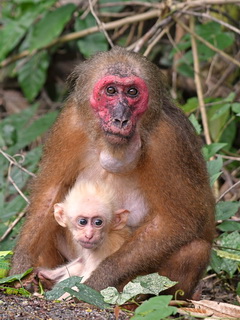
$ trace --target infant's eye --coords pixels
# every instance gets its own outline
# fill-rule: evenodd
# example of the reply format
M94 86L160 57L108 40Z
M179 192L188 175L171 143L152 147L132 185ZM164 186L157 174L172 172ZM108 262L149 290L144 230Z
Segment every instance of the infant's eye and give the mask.
M98 227L102 226L103 222L103 220L98 218L93 220L93 224L97 227Z
M110 86L108 87L107 87L106 91L108 95L113 95L117 92L115 88L116 87Z
M78 222L79 224L79 225L83 226L87 225L87 221L88 223L87 219L81 218L81 220L80 218Z
M131 87L133 88L130 88L127 92L128 95L132 97L133 97L137 96L138 92L138 91L135 87Z

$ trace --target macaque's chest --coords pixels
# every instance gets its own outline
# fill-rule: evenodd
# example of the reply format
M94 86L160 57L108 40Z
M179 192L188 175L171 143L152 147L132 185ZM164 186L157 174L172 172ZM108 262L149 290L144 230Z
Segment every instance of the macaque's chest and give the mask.
M138 226L139 224L148 213L148 206L147 202L142 193L138 185L137 180L134 174L130 173L126 175L124 174L116 174L110 173L101 167L100 163L94 156L94 159L88 159L90 160L88 164L83 171L82 170L78 177L77 181L86 180L92 182L100 181L105 183L109 185L111 189L114 189L117 203L116 204L116 209L124 209L130 212L128 221L127 225L133 227Z

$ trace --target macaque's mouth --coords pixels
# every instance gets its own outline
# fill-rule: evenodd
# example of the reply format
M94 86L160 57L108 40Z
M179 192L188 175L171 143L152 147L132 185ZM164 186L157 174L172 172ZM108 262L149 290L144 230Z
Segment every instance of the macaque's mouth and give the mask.
M117 133L109 131L105 131L105 135L107 140L110 144L127 144L133 135L132 132L130 134L126 135L119 133Z
M97 245L97 243L91 242L83 242L81 241L80 243L82 247L88 249L92 249L96 247Z

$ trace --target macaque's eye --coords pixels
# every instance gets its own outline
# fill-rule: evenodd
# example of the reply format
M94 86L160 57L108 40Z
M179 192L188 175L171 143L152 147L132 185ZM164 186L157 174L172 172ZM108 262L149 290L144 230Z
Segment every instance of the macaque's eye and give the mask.
M132 97L133 97L137 96L138 92L138 91L135 87L131 87L133 88L128 89L127 94Z
M93 220L93 225L97 227L101 227L103 224L103 220L98 218L97 218Z
M87 225L88 222L87 219L82 218L78 220L79 225L83 226Z
M108 95L113 95L118 91L114 88L116 87L110 86L106 88L106 91Z

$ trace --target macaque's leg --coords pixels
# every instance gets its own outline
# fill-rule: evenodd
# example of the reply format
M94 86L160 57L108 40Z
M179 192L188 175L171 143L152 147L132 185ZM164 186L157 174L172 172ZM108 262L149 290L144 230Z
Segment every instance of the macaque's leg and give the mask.
M173 288L166 290L166 294L174 294L178 290L184 291L184 296L180 299L187 298L191 298L193 291L204 272L206 265L207 261L209 261L209 251L211 246L208 242L201 240L196 240L191 243L183 247L169 258L163 266L159 272L160 275L165 276L174 281L178 281L181 285L176 284Z

